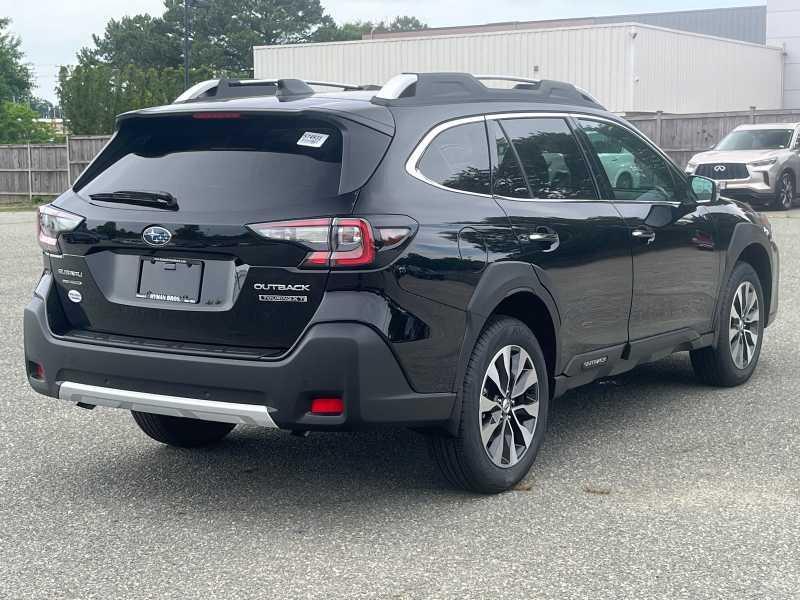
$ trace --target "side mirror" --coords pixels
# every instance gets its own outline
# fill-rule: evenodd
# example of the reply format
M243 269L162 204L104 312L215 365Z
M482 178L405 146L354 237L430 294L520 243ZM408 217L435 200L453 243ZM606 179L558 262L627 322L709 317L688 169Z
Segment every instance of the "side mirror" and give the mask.
M689 178L692 191L698 203L708 203L717 201L719 197L719 190L715 181L706 177L694 175Z

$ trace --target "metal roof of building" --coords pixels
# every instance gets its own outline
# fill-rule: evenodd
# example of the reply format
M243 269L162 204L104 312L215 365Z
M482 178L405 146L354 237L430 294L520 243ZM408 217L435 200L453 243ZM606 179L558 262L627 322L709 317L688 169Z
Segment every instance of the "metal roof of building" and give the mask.
M551 20L504 22L476 25L434 28L405 32L378 32L364 34L363 39L383 39L508 31L532 29L543 29L632 22L749 42L761 44L766 44L766 5L739 7L609 16Z

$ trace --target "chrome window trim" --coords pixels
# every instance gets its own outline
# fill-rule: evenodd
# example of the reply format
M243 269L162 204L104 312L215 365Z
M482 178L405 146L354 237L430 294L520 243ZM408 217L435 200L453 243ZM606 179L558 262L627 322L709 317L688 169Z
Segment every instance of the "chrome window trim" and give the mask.
M483 115L463 117L441 123L432 128L422 139L417 145L409 157L406 162L406 172L413 177L427 184L440 189L452 192L486 198L492 198L492 194L487 194L460 190L445 186L425 176L419 169L419 164L425 152L432 141L440 134L452 128L462 125L473 123L485 122L487 118ZM487 153L488 151L488 140L487 142Z
M419 169L419 162L430 144L439 134L453 127L465 124L484 121L517 119L526 118L556 118L593 120L603 122L621 127L640 139L666 162L673 171L682 173L669 156L643 134L631 126L619 121L590 113L572 112L553 112L539 111L537 112L512 112L476 115L458 118L440 123L429 130L416 146L406 162L406 172L413 177L429 185L447 191L487 198L495 197L517 202L579 202L642 203L637 200L616 200L600 198L596 199L553 199L531 198L511 198L499 195L486 194L459 190L442 185L426 177ZM665 200L661 201L647 201L652 204L663 204L673 206L681 206L682 202L675 200Z

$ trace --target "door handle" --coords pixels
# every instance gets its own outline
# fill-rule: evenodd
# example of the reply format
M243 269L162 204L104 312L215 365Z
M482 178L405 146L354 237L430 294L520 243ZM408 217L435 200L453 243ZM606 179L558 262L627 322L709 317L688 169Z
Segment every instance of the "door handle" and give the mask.
M656 235L654 231L647 229L634 229L631 233L632 236L637 239L646 241L648 245L652 243L655 239Z
M558 233L545 231L539 231L528 234L527 238L529 242L537 243L550 244L549 248L543 250L543 252L551 252L557 249L560 243L560 239Z

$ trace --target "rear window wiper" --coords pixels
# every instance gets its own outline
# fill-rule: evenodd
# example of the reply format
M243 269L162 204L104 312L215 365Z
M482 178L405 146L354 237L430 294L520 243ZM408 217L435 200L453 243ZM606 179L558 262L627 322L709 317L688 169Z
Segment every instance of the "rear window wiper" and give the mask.
M124 191L106 192L90 194L91 199L96 201L120 203L151 207L167 210L178 210L178 205L177 200L173 195L168 192L140 191Z

